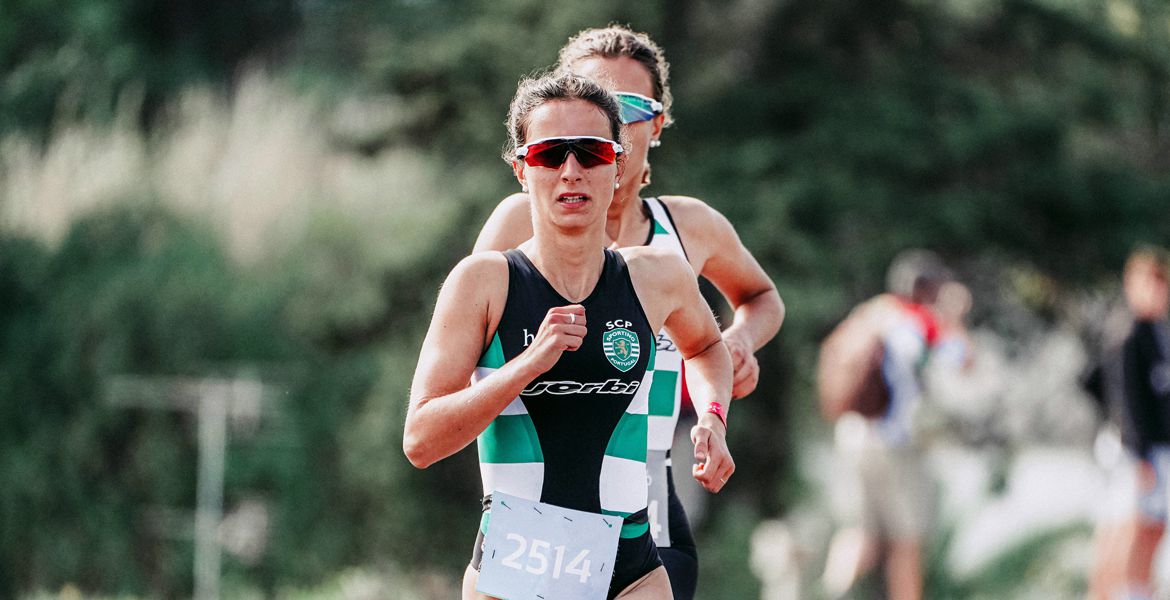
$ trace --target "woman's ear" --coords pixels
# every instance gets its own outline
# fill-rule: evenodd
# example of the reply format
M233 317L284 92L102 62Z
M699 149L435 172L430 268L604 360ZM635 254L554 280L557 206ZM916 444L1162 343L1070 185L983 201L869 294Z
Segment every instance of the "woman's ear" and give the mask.
M652 131L651 140L657 142L659 139L661 134L665 127L665 114L659 114L652 119Z
M513 173L520 184L523 192L528 192L528 187L525 176L524 165L521 161L515 160L512 163Z

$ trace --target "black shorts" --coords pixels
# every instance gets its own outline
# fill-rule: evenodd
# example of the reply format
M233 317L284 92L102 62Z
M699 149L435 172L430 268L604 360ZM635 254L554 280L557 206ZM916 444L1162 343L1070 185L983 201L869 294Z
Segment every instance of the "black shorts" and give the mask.
M612 577L607 598L613 600L621 591L663 564L648 529L639 536L632 538L620 538ZM482 561L484 541L484 534L482 529L477 533L470 566L478 572ZM627 518L626 523L644 524L648 522L647 510L643 509ZM490 509L491 501L490 496L483 499L483 508L486 513Z

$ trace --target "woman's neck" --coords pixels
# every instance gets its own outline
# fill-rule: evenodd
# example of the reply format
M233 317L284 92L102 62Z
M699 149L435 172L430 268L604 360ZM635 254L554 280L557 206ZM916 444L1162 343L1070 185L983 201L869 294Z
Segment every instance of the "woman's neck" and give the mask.
M641 197L637 192L633 192L628 195L624 194L619 198L616 194L607 214L605 229L606 238L611 247L623 247L643 245L648 234L648 219L645 213Z
M569 234L553 230L546 232L536 228L533 238L519 246L555 290L570 301L579 302L588 297L598 282L604 263L604 235L600 223L597 228L581 233Z

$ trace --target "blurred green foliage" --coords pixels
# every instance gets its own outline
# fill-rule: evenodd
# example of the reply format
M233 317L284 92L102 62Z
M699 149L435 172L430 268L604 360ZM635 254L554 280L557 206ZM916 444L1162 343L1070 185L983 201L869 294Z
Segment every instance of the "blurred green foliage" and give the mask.
M228 82L243 60L266 61L280 52L300 23L296 3L286 0L267 0L243 3L220 0L178 0L164 3L151 0L13 0L0 4L0 130L29 127L43 134L58 120L111 118L119 101L138 101L147 118L183 86L195 82Z
M516 185L498 157L505 111L519 76L551 65L561 44L578 29L618 21L649 32L665 49L672 64L676 122L653 155L655 181L646 193L683 193L703 198L727 215L780 288L790 313L778 340L761 351L761 389L737 409L730 438L743 480L714 501L699 538L715 568L704 568L703 589L755 593L744 561L751 520L784 513L806 490L794 473L794 437L819 426L807 402L812 351L824 329L857 301L880 290L888 259L908 245L937 248L990 303L1010 281L978 277L1014 268L1063 291L1093 284L1114 273L1133 242L1170 240L1170 8L1147 1L950 0L825 0L545 3L532 0L317 0L238 3L140 0L15 0L0 4L0 133L51 141L67 122L105 122L130 109L149 138L186 88L207 84L226 97L244 66L258 62L303 89L341 101L358 96L391 116L344 130L323 120L333 151L359 161L407 151L438 184L407 207L389 207L387 220L402 224L376 236L360 225L366 215L340 209L313 214L308 234L255 261L238 260L210 215L193 218L152 199L109 198L108 206L75 221L60 242L0 227L0 597L73 583L92 592L178 596L190 593L191 544L164 536L143 516L150 507L193 507L195 473L194 422L184 414L110 408L101 401L105 378L119 374L217 376L252 369L287 390L279 414L228 451L227 502L258 493L273 510L267 554L255 565L227 559L227 578L248 581L265 592L331 580L346 567L390 562L417 574L436 569L456 577L469 556L480 487L471 451L419 473L401 455L401 425L414 361L439 281L470 245L487 212ZM433 209L437 223L409 215Z

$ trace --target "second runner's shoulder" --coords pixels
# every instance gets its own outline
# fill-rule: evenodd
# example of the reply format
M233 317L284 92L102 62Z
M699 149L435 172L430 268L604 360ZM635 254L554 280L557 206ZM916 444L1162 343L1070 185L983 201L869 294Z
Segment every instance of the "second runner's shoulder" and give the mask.
M739 237L730 221L717 210L698 198L678 195L665 195L658 198L666 208L697 272L701 272L707 260L714 254L721 251L721 247L729 243L740 245Z
M525 193L513 193L500 202L486 221L473 247L474 253L490 250L504 250L516 247L523 242L531 238L533 234L532 228L529 196Z

